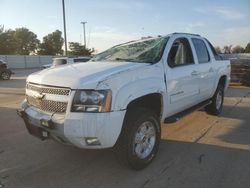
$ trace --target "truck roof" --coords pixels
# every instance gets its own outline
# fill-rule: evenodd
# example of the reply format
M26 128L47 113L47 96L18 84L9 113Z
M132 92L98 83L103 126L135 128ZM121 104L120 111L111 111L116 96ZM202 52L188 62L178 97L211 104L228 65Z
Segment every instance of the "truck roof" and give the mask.
M114 47L120 46L132 43L136 43L140 41L145 41L154 39L161 38L170 37L174 35L187 35L192 36L201 37L199 34L195 34L182 32L173 32L175 33L171 33L166 35L159 35L155 37L150 36L146 37L142 37L141 39L135 40L130 41L123 43L113 46Z
M201 37L199 34L186 33L182 32L175 32L169 35L173 35L182 34L185 35L189 35Z

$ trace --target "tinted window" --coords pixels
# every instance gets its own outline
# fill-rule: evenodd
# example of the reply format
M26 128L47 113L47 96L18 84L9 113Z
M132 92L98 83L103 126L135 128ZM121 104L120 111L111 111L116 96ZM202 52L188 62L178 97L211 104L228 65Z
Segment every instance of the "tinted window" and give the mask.
M216 51L211 43L206 39L207 43L208 43L210 48L211 48L213 54L216 60L223 60L223 59Z
M52 64L55 66L66 64L67 64L67 63L66 59L54 59Z
M193 56L191 48L189 43L187 39L185 38L180 38L175 40L170 50L168 57L168 63L170 67L174 67L183 65L194 64Z
M194 39L193 37L192 41L194 45L196 52L199 64L200 63L206 63L210 61L210 59L207 48L203 40L198 39Z

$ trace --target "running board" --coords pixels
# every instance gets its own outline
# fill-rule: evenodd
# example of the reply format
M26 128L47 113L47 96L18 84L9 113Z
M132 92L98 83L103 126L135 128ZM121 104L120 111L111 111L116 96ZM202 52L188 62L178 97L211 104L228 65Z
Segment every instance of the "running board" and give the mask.
M207 100L205 101L200 103L192 107L187 109L172 116L165 118L164 123L174 123L176 122L187 115L195 111L199 110L212 103L212 101L211 100Z

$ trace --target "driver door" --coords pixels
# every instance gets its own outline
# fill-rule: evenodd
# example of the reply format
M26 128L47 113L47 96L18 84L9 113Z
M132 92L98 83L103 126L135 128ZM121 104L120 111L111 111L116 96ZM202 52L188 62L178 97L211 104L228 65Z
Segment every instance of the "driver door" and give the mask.
M199 78L197 72L197 65L194 60L192 49L189 42L188 38L183 37L181 38L176 38L173 42L167 57L167 68L166 72L167 82L167 93L168 97L167 112L168 115L172 115L176 113L184 110L196 104L199 93L199 83L198 85Z

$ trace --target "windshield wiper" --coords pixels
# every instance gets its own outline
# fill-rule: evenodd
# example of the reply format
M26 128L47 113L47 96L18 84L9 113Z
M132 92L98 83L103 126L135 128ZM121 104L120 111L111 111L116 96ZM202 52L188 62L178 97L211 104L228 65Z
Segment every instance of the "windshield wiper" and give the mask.
M114 60L121 61L127 61L141 63L148 63L152 64L153 62L152 61L142 60L131 59L121 58L117 58Z
M124 58L115 58L116 61L126 61L137 62L137 61L133 59L129 59L128 57L128 59Z

